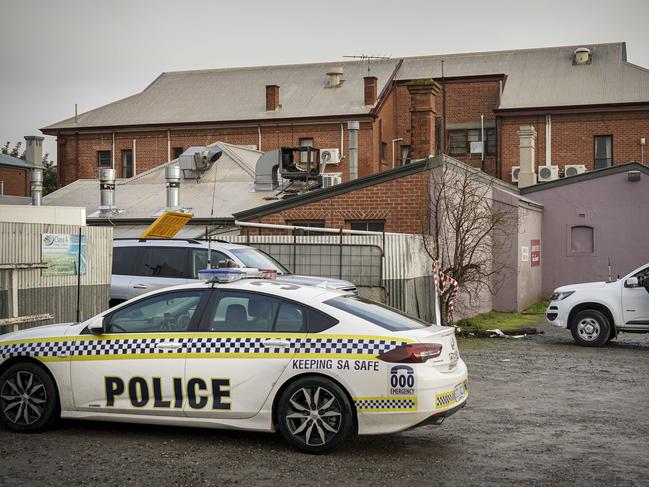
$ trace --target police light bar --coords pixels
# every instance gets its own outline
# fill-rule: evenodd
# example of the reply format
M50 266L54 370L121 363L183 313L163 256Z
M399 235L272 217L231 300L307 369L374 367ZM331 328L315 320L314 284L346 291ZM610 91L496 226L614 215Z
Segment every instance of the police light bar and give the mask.
M246 272L240 269L205 269L198 271L199 279L211 283L225 283L237 281L246 277Z
M246 278L257 278L274 280L277 276L277 271L273 269L251 269L221 268L216 269L205 269L198 271L199 279L209 283L226 283L235 281Z

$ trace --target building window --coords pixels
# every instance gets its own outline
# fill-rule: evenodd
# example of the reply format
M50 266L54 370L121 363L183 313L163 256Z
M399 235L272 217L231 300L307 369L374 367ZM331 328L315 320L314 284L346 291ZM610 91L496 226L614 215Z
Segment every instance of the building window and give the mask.
M183 147L173 147L173 159L178 159L183 152Z
M133 151L129 149L129 150L121 150L122 160L122 178L131 178L133 175Z
M612 166L612 151L613 139L612 135L607 135L603 136L594 136L594 168L599 169Z
M301 138L300 137L299 142L300 147L314 147L314 139L312 138ZM300 159L301 163L307 163L308 161L308 155L307 151L305 151L300 153ZM311 153L311 160L313 163L314 157L314 153Z
M384 142L381 142L380 149L380 158L382 162L385 162L387 159L387 150L388 144Z
M481 141L481 129L448 130L448 154L452 156L465 156L470 155L470 150L471 142L477 142ZM497 147L496 128L484 128L485 156L492 156L496 155Z
M306 221L294 220L292 221L287 221L286 224L296 226L314 228L325 228L325 220L312 220ZM303 230L300 229L295 231L296 235L320 235L324 232L322 232Z
M589 255L593 254L595 250L594 245L594 229L592 226L582 225L578 225L570 227L570 236L569 249L571 255Z
M350 221L349 224L351 230L368 231L379 232L384 232L385 221Z
M110 167L112 166L112 162L111 151L97 151L97 160L98 166L105 167Z
M401 145L400 148L401 157L401 161L402 165L408 163L410 159L410 152L411 146L409 145Z

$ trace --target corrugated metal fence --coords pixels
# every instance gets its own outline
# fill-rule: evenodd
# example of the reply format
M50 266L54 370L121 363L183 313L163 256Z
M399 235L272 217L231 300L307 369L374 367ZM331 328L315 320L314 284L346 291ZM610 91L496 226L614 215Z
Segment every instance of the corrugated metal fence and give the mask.
M435 318L435 298L432 260L426 251L422 236L402 234L379 234L375 235L316 235L302 236L280 235L230 235L220 236L223 240L253 246L270 253L294 273L346 279L351 281L359 287L360 293L378 297L387 304L410 314L432 322ZM379 295L369 289L379 288L383 291Z
M87 243L87 259L86 272L80 279L80 300L81 320L86 319L106 309L108 305L112 263L112 245L113 231L111 227L96 227L50 224L28 223L10 223L0 222L0 264L33 264L42 262L41 242L43 233L78 235L80 229ZM42 269L25 269L17 271L19 316L50 313L55 316L53 320L33 324L33 326L57 322L75 321L77 304L77 275L42 275ZM0 318L8 318L9 280L9 271L0 271ZM0 329L0 333L10 331Z

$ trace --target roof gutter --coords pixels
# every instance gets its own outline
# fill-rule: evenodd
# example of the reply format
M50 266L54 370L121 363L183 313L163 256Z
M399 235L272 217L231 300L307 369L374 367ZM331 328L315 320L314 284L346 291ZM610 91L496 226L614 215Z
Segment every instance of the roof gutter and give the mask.
M540 112L556 114L582 112L601 112L645 110L649 109L649 101L635 102L614 103L600 104L570 105L537 107L515 108L498 108L494 109L495 113L502 116L536 115Z

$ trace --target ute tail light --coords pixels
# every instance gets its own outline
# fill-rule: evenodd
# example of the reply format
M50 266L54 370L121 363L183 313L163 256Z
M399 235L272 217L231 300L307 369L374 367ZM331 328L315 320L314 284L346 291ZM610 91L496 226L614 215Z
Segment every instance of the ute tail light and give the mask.
M440 356L442 349L442 345L437 343L418 343L416 344L410 344L401 346L379 355L377 358L382 361L394 363L423 363L430 359Z

